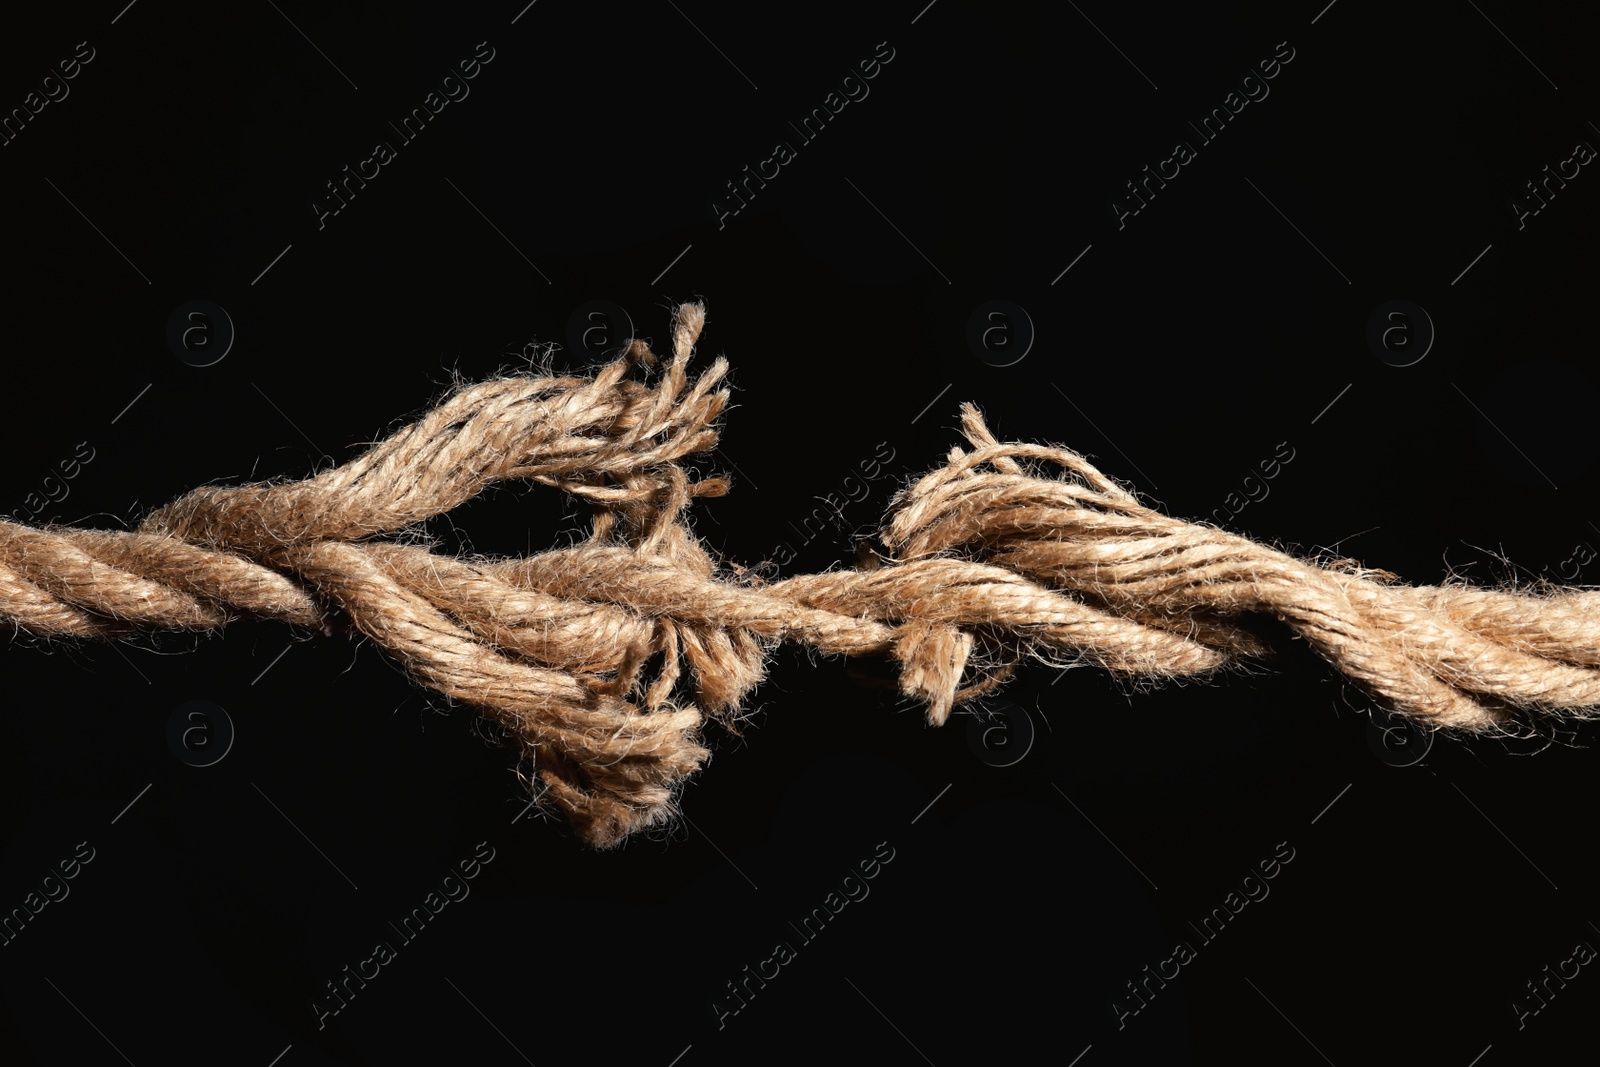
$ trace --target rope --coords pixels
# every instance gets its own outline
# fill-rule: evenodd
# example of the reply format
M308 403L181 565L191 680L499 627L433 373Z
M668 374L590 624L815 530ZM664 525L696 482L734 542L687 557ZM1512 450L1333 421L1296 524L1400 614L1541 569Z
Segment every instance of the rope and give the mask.
M422 417L350 462L303 481L196 489L151 514L132 532L0 522L0 617L28 635L118 639L146 629L209 631L242 617L273 619L325 633L357 631L381 647L419 683L482 711L515 741L526 783L591 845L606 847L674 817L680 785L709 758L700 733L708 717L733 728L775 645L792 641L831 655L887 655L898 665L900 691L926 705L929 722L942 725L955 705L995 689L1024 661L1096 665L1128 679L1204 676L1267 657L1257 620L1270 615L1391 712L1429 728L1479 733L1513 729L1518 713L1584 715L1600 698L1600 593L1552 589L1537 595L1454 584L1415 588L1347 560L1307 561L1220 529L1159 514L1067 448L996 441L973 405L961 406L967 448L895 495L880 533L884 550L859 567L765 583L740 567L718 565L683 520L691 499L725 494L725 478L692 480L678 461L716 446L727 364L721 357L691 381L687 366L706 317L701 304L677 309L670 356L647 383L660 360L641 340L591 378L512 375L461 387ZM424 522L509 479L553 485L593 505L592 534L577 546L514 559L452 558L399 539Z

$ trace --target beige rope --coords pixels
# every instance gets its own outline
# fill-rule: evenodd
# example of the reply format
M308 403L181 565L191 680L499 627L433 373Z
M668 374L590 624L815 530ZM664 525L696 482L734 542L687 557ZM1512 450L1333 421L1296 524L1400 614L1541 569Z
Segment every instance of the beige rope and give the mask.
M943 724L955 704L995 688L1021 660L1094 664L1131 679L1199 676L1263 658L1268 650L1249 624L1271 615L1391 711L1424 725L1477 732L1510 729L1514 713L1586 714L1600 699L1600 593L1556 589L1539 595L1454 585L1416 589L1346 561L1310 562L1215 528L1160 515L1066 448L997 442L971 404L961 409L969 447L896 495L881 534L885 551L864 568L798 576L770 584L719 567L682 519L691 499L725 493L725 479L692 480L677 461L715 446L727 363L720 358L692 381L687 366L705 319L702 305L685 305L675 315L671 355L651 385L629 374L658 360L641 340L592 378L509 376L462 387L423 417L352 461L305 481L193 490L124 532L0 523L0 617L32 635L117 638L141 629L210 630L247 615L325 631L356 630L384 648L420 683L483 710L520 745L530 785L568 816L584 841L603 847L672 817L677 787L708 758L699 733L707 714L731 726L777 642L794 641L828 654L885 654L899 664L901 691L927 705L930 722ZM593 533L584 544L518 559L451 558L384 535L400 533L512 478L556 486L594 505Z

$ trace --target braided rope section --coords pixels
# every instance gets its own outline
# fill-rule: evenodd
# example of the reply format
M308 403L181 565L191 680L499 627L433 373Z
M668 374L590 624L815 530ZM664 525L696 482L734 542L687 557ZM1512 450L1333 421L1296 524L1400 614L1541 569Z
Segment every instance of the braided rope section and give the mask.
M996 441L973 406L961 408L967 449L896 494L881 532L884 551L858 569L797 576L770 584L721 568L683 520L692 499L727 492L724 478L691 479L678 461L716 446L727 365L721 358L691 381L687 366L706 317L700 304L679 307L665 363L641 340L591 378L510 376L461 387L432 410L350 462L303 481L195 490L152 513L132 532L0 523L0 618L31 635L113 639L146 629L211 631L241 617L274 619L326 633L355 630L381 647L419 683L480 710L516 740L529 785L590 844L604 848L673 818L679 786L709 757L700 734L708 716L731 726L777 643L791 640L830 655L885 655L898 665L901 692L925 704L930 723L944 724L955 705L996 688L1024 661L1096 665L1128 679L1201 676L1266 657L1257 620L1274 617L1389 710L1428 727L1477 732L1511 729L1518 713L1588 715L1600 692L1600 593L1556 589L1538 596L1459 585L1415 588L1347 561L1309 562L1210 526L1176 520L1147 507L1070 449ZM392 536L513 478L555 486L593 505L592 535L582 544L518 559L450 558Z

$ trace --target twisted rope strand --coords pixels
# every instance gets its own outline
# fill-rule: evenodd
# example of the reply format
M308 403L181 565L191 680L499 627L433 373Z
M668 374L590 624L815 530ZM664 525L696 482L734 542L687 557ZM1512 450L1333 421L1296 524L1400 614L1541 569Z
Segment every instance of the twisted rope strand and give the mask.
M1600 594L1566 589L1537 596L1454 584L1417 588L1346 561L1311 562L1216 528L1163 516L1065 447L996 441L974 406L961 407L967 448L895 495L880 534L886 553L857 569L796 576L769 584L720 568L683 520L692 499L726 493L725 478L692 479L679 461L714 448L728 396L723 358L691 380L687 367L706 317L702 305L687 304L674 315L671 355L664 363L640 340L590 378L516 375L461 386L430 411L349 462L302 481L196 489L152 513L132 532L0 523L0 618L29 635L116 639L147 629L211 631L243 616L277 620L320 632L357 631L384 649L419 683L480 710L518 744L529 785L570 820L583 841L603 848L672 818L680 785L709 758L700 734L708 715L732 727L776 644L792 641L829 655L886 655L899 666L901 692L925 705L930 723L944 724L955 705L997 688L1022 661L1095 664L1127 679L1201 676L1263 660L1269 649L1252 624L1273 617L1388 709L1428 727L1473 732L1510 730L1517 714L1590 716L1600 699ZM593 529L584 544L513 559L453 558L381 535L404 531L506 480L539 481L589 502Z

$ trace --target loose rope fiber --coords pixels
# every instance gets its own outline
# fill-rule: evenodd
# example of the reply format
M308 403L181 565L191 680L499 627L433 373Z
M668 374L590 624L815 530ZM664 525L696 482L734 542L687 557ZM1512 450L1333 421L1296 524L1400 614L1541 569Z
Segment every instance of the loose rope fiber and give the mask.
M591 845L606 847L673 817L679 786L709 757L700 735L707 716L733 726L773 647L785 640L841 656L886 655L898 665L901 692L926 704L929 722L944 724L955 705L996 688L1023 661L1096 665L1131 680L1202 676L1266 657L1258 620L1272 616L1391 712L1425 727L1478 733L1509 730L1527 714L1585 716L1600 702L1600 593L1556 589L1537 595L1467 586L1412 587L1344 560L1309 562L1217 528L1159 514L1067 448L996 441L973 405L961 407L967 448L896 494L880 533L884 550L858 569L803 575L769 584L716 562L683 521L690 500L726 493L726 479L692 480L678 461L716 446L727 364L721 357L692 381L687 367L706 315L698 303L679 307L665 366L642 340L591 378L512 375L461 387L427 414L350 462L303 481L196 489L151 514L132 532L0 522L0 617L28 635L117 639L145 629L209 631L241 617L274 619L323 632L356 631L382 647L419 683L481 710L517 742L527 783ZM592 533L583 544L517 559L453 558L395 538L508 479L553 485L593 505Z

